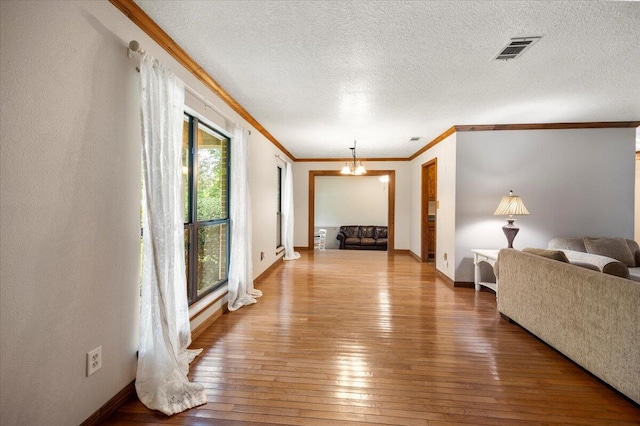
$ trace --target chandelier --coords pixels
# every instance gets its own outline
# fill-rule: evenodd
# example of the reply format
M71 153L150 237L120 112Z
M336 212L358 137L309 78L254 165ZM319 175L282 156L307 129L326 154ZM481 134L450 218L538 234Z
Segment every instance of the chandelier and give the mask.
M353 161L351 166L346 162L344 166L340 172L341 174L360 175L365 174L366 170L361 161L357 162L356 149L356 142L354 139L354 146L350 148Z

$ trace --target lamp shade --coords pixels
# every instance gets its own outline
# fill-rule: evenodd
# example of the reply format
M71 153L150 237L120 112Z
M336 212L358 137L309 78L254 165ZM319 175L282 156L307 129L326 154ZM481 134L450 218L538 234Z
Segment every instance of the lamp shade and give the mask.
M499 205L493 215L528 215L529 213L522 200L520 196L514 195L512 190L508 196L503 196L501 200Z

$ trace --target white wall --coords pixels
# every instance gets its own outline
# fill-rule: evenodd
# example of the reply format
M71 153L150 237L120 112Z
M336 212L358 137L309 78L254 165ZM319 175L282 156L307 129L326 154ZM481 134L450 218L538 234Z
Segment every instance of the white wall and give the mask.
M386 226L388 222L388 183L381 182L378 176L317 176L315 184L315 231L321 228L327 230L325 249L339 249L339 242L336 238L340 227L346 225L377 225Z
M472 248L506 248L506 239L501 228L506 223L503 217L492 216L500 200L510 189L520 195L531 215L517 217L516 223L521 229L514 242L514 248L545 247L552 237L613 236L633 238L634 226L634 158L635 128L615 129L539 130L467 132L457 132L456 205L455 216L456 262L455 281L473 281Z
M378 176L355 176L346 178L341 176L317 176L315 184L315 227L322 227L348 225L387 225L388 217L388 183L381 182Z
M437 162L437 199L440 205L437 211L435 267L441 272L453 280L455 276L455 240L456 182L456 147L457 133L455 133L411 161L411 177L413 181L411 199L411 241L410 249L416 256L421 256L421 206L422 190L421 185L422 165L436 158ZM447 260L443 259L446 252Z
M410 170L410 163L406 161L367 161L364 166L369 170L395 170L395 186L396 190L395 199L395 249L402 250L408 250L411 236L410 221L411 189L412 182ZM293 168L294 188L294 245L298 247L308 247L308 225L309 213L308 209L309 195L309 171L340 170L345 162L314 162L296 161Z
M126 44L136 38L143 48L174 70L178 76L239 123L249 126L110 3L103 1L56 2L53 8L49 1L0 2L0 98L1 102L0 215L0 374L0 424L36 424L59 425L80 424L135 378L138 333L139 289L140 136L137 61L126 57ZM274 211L277 195L275 165L261 160L279 151L254 129L250 141L251 171L250 184L253 198L254 266L255 277L276 260ZM85 353L102 345L103 368L90 377L85 377ZM229 132L232 125L190 97L186 97L189 106ZM199 323L224 303L224 298L198 317ZM261 249L267 254L264 262L254 260Z
M78 425L133 379L135 372L139 302L138 275L139 268L140 134L136 71L127 58L119 39L93 14L96 9L114 15L119 12L107 3L87 8L90 4L59 3L52 7L44 2L1 2L1 96L1 244L0 374L0 423L10 425L27 424ZM85 353L102 345L103 368L87 379L85 375Z
M276 244L277 240L276 229L277 220L278 188L276 153L286 158L276 147L257 131L253 131L250 140L250 181L253 221L252 225L253 231L252 249L254 278L263 272L276 261L278 257L283 257L282 253L277 257L276 252ZM260 259L260 252L264 252L264 260Z

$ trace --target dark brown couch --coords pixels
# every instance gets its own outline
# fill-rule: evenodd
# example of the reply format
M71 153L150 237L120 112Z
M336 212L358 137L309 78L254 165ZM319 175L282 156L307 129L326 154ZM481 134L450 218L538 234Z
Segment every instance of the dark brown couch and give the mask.
M388 240L388 230L387 226L341 226L336 238L340 241L340 249L355 249L378 250L387 250Z

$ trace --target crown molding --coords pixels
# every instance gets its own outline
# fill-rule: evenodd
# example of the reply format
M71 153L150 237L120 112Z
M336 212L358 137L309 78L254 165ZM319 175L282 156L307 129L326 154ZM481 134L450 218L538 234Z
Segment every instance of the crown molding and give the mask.
M640 126L640 121L620 121L618 122L580 122L558 123L538 123L516 124L500 124L478 125L459 125L453 126L456 131L489 131L512 130L537 130L570 129L583 129L606 128L634 128Z
M298 158L293 161L297 162L353 162L353 157L347 157L343 158ZM399 158L401 157L394 158L386 157L380 158L358 157L356 161L378 162L401 161L408 161L408 158Z
M406 160L412 160L447 138L451 135L457 132L486 131L519 130L551 130L574 129L616 128L635 128L640 127L640 121L618 121L614 122L581 122L559 123L537 123L515 124L498 124L476 125L455 125L445 131L411 156Z
M253 127L262 134L272 143L286 155L295 161L294 156L227 92L192 58L156 23L132 0L108 0L166 51L209 89L221 99Z
M640 127L640 121L617 121L615 122L581 122L559 123L534 123L512 124L495 124L473 125L455 125L446 130L409 157L385 158L357 158L358 161L378 162L391 161L411 161L444 140L448 137L457 132L490 131L515 130L553 130L576 129L617 128L633 128ZM353 161L353 157L347 157L343 158L296 158L294 162L346 162Z

